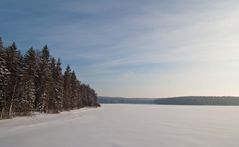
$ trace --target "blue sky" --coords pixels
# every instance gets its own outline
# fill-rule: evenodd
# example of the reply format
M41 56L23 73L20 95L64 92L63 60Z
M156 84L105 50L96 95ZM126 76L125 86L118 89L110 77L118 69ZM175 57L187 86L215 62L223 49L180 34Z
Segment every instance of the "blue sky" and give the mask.
M51 54L62 59L64 66L68 63L78 74L80 80L91 85L96 90L99 95L110 96L141 97L160 97L194 95L239 95L239 10L239 2L235 0L226 1L222 0L107 0L18 0L1 0L0 7L0 36L5 40L5 45L9 45L12 41L16 41L18 48L24 51L30 47L41 49L43 45L47 44L51 52Z

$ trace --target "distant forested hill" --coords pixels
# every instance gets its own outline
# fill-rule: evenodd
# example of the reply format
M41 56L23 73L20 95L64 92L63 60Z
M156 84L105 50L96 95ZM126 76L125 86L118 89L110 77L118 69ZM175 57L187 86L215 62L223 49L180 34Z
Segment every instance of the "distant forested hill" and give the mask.
M98 102L101 103L108 103L112 104L117 103L115 104L119 103L134 104L155 104L155 100L157 99L145 98L130 98L114 97L104 97L100 96L102 97L98 97Z
M120 104L118 103L125 104L149 104L168 105L239 105L239 97L231 97L227 96L221 97L203 96L184 96L186 97L181 97L163 98L130 98L112 97L100 97L98 98L98 102L104 104L102 103Z

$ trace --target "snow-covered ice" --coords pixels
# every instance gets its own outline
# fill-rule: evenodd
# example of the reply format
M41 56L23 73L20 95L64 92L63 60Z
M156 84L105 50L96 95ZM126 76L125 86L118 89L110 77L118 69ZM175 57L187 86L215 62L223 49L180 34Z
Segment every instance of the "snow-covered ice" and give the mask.
M99 108L86 108L58 114L41 114L31 117L20 117L9 120L0 120L0 147L161 147L239 147L239 107L235 106L174 106L152 105L134 105L106 104Z

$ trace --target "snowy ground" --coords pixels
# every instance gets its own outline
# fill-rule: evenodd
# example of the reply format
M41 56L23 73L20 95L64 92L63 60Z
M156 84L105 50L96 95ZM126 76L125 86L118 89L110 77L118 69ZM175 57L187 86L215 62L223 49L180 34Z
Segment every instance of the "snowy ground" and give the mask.
M21 117L10 120L0 120L0 147L160 147L239 147L239 107L229 106L173 106L151 105L112 105L108 104L96 109L89 108L56 114L45 115L41 114L34 117Z

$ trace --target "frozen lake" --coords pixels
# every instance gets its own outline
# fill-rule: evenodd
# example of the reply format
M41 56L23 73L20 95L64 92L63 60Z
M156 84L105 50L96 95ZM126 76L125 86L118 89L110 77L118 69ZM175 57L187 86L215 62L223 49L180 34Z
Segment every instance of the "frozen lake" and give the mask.
M32 117L20 117L9 120L0 120L0 147L95 147L169 147L239 147L239 107L235 106L184 106L150 105L144 105L106 104L99 108L85 108L80 110L76 110L59 114L50 114L48 115L42 114Z

